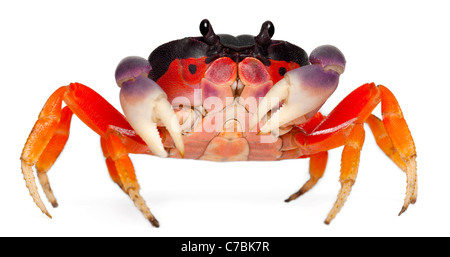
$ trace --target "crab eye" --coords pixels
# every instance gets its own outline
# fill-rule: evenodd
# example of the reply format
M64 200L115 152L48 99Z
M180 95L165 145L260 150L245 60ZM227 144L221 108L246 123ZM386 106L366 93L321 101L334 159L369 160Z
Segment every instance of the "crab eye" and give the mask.
M273 23L270 21L266 21L263 25L268 31L269 37L272 38L274 34L275 30Z
M200 26L200 31L202 35L204 40L208 45L212 45L218 42L218 36L215 34L213 29L210 23L207 19L205 19L201 21Z
M270 44L271 43L271 39L274 34L275 30L273 23L269 21L267 21L262 24L260 32L255 38L255 42L260 45L262 46L266 46Z
M207 35L209 31L211 26L210 25L209 21L206 19L205 19L201 21L200 26L200 31L203 36L206 36Z

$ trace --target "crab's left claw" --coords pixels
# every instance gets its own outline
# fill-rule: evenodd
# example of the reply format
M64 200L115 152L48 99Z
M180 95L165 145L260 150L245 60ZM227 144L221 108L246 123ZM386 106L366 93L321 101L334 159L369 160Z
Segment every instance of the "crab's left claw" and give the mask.
M330 45L325 45L317 48L312 52L309 59L312 65L304 66L290 71L285 74L284 78L274 85L260 102L257 110L250 121L250 130L254 127L266 116L268 112L272 111L270 117L267 121L260 129L260 133L269 133L292 121L302 119L306 120L318 110L334 91L337 87L339 80L339 76L343 73L345 66L345 58L339 49ZM280 103L283 105L274 114L273 112Z
M184 155L184 145L181 133L181 128L176 115L171 105L167 100L167 96L157 83L147 77L151 68L149 63L146 59L139 57L127 57L120 62L116 70L116 78L117 84L121 87L120 96L121 106L128 121L133 128L149 147L153 154L162 157L167 157L168 155L164 148L157 126L158 123L163 125L168 131L174 141L176 147L182 156Z

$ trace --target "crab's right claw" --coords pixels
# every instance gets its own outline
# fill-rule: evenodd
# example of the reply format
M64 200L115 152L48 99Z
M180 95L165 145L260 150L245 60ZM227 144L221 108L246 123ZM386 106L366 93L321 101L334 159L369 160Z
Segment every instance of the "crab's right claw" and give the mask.
M317 48L312 52L309 59L312 65L304 66L290 71L285 74L284 78L274 85L260 102L257 110L250 121L250 130L254 127L272 110L270 117L267 121L260 129L260 133L269 133L292 121L304 118L303 122L316 112L336 89L339 81L339 76L343 73L345 66L345 58L339 49L330 45L325 45ZM282 106L275 113L274 111L281 102Z
M120 96L121 106L128 121L133 128L148 146L153 154L162 157L167 157L168 155L161 140L157 125L158 123L162 123L168 131L174 141L176 147L182 156L184 155L184 145L181 133L181 128L179 122L171 105L167 100L167 96L157 83L147 77L151 69L150 65L146 59L139 57L127 57L120 62L116 70L116 78L117 84L121 87Z

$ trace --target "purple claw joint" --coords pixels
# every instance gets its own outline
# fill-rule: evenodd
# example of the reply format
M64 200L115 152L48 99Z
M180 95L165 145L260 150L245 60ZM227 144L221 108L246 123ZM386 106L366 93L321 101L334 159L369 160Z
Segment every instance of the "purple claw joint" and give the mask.
M320 65L326 70L333 70L339 74L344 73L346 61L344 56L341 51L337 48L331 45L324 45L318 47L312 51L309 59L312 65Z
M151 69L150 63L145 59L141 57L134 56L130 56L123 59L118 65L116 69L115 76L116 82L121 88L124 82L130 81L134 81L137 77L142 76L147 77Z
M120 97L121 106L128 121L133 128L141 137L145 142L153 154L162 157L167 157L168 155L164 147L158 131L158 126L164 126L168 131L181 155L183 156L184 152L184 145L181 133L179 122L171 105L167 99L167 95L156 82L148 78L148 74L151 69L150 65L146 59L139 57L127 57L120 62L116 70L116 81L120 88L121 86Z

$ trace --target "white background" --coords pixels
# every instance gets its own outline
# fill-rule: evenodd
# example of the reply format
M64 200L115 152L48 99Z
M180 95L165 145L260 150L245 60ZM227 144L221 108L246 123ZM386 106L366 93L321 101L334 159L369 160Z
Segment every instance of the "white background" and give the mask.
M1 117L0 236L449 236L450 224L448 214L450 171L448 164L449 67L448 6L444 1L301 1L73 1L41 1L1 1L0 6L0 60L1 82L0 107ZM336 219L327 227L323 222L337 197L341 148L330 151L328 166L324 177L315 188L297 200L287 204L283 200L298 189L308 178L308 162L304 160L274 162L220 163L163 159L147 156L132 156L144 197L161 224L159 229L152 228L129 199L110 179L102 156L98 136L74 117L69 140L60 158L48 174L60 206L55 209L42 196L54 219L49 219L36 207L29 195L22 177L19 158L26 139L45 101L57 87L76 81L90 86L119 109L118 92L114 77L115 67L122 58L131 55L147 56L157 46L170 40L199 35L198 25L204 17L210 20L216 33L243 34L257 34L263 21L272 20L276 29L274 39L282 39L298 45L310 52L318 45L332 44L341 49L347 58L347 67L336 92L322 108L326 114L350 92L361 84L372 81L389 87L400 103L416 143L417 152L419 193L418 201L399 217L406 186L406 177L377 147L368 128L356 183L348 200Z

